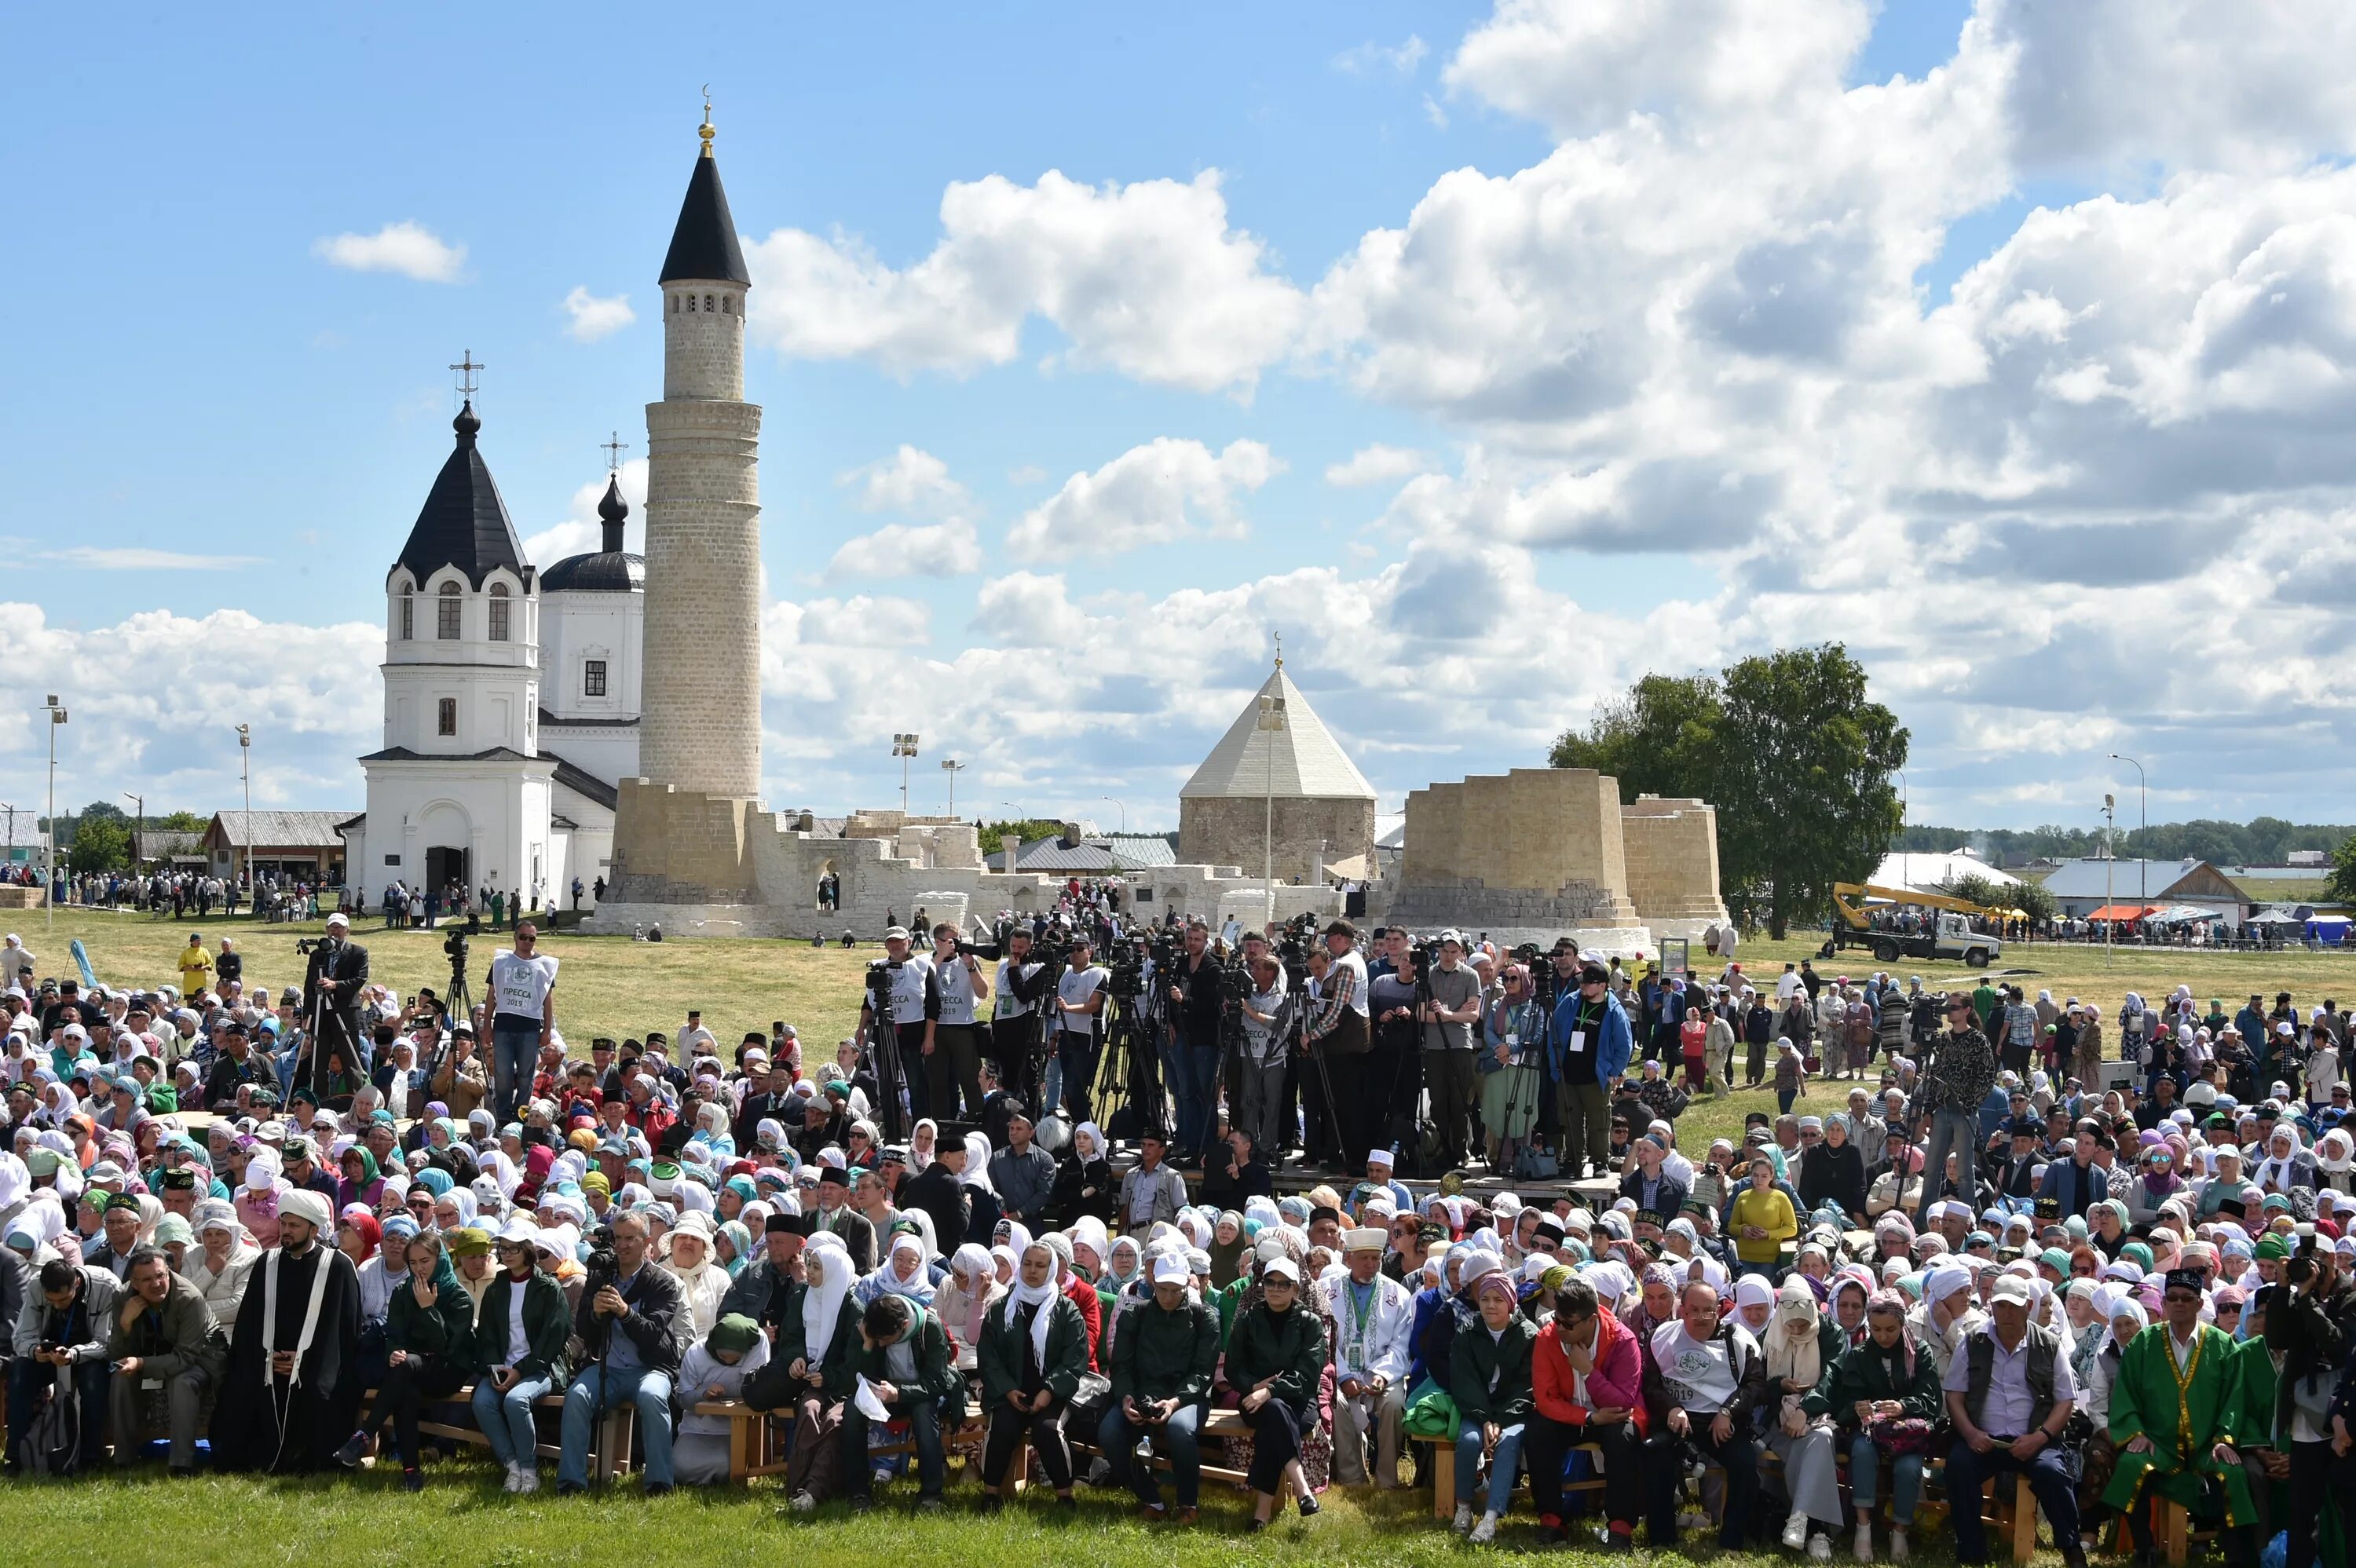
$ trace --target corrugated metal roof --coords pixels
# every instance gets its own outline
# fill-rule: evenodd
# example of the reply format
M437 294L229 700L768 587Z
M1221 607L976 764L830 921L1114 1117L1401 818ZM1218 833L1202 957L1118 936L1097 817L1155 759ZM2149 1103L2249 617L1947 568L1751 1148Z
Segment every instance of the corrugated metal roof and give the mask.
M342 848L342 842L336 827L351 816L346 811L259 811L226 810L218 812L205 839L231 848L248 846Z
M2045 877L2042 886L2057 899L2118 898L2123 895L2156 899L2185 876L2191 868L2178 860L2104 859L2096 857L2068 859Z
M1143 835L1113 834L1105 836L1103 841L1118 859L1130 866L1141 868L1173 865L1177 863L1175 849L1167 837L1161 835Z
M1376 793L1280 665L1179 793L1182 798L1274 795L1286 797L1374 799ZM1281 698L1287 723L1281 731L1262 730L1258 725L1261 697Z

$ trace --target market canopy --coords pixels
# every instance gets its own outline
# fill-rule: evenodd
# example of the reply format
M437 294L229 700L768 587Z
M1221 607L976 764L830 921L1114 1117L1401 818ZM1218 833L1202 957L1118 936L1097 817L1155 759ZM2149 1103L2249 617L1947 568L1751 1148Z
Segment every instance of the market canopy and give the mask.
M2177 905L2163 908L2149 917L2158 923L2177 924L2205 921L2225 919L2223 912L2212 908L2191 905Z
M2086 918L2098 921L2131 921L2139 920L2153 912L2160 906L2146 904L2106 904L2096 909Z
M2244 923L2249 925L2270 926L2297 926L2305 924L2301 917L2290 912L2276 909L2251 916Z

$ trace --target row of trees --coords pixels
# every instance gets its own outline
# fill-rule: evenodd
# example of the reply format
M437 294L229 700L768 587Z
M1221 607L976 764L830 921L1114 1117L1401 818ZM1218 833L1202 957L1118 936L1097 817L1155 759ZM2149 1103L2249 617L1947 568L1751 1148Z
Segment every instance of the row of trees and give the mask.
M126 869L132 865L135 830L151 834L160 832L202 832L209 820L187 810L151 815L137 820L112 802L94 801L74 815L60 814L57 823L57 841L70 869L78 873ZM45 818L38 825L44 832L48 825Z
M1828 914L1833 882L1867 880L1901 824L1902 812L1893 776L1908 759L1909 733L1889 709L1869 699L1865 669L1837 643L1744 658L1716 675L1645 676L1582 730L1567 731L1550 749L1551 765L1595 769L1617 778L1624 803L1644 794L1702 798L1716 806L1722 891L1736 918L1783 938L1792 924Z
M2201 819L2126 829L2119 836L2118 858L2166 860L2190 858L2219 865L2282 864L2292 851L2312 850L2332 855L2356 832L2356 827L2341 825L2296 825L2276 816L2259 816L2247 823ZM1965 845L1992 860L2015 854L2060 859L2102 854L2103 832L2099 827L2043 827L2028 829L1983 829L1917 825L1901 828L1889 847L1893 850L1946 853Z

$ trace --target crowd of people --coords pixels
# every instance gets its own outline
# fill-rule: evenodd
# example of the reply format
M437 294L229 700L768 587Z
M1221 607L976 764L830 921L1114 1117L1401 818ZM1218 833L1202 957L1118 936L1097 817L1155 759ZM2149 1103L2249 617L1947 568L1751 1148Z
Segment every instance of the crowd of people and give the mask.
M1347 921L1328 926L1284 1051L1370 1055L1387 1022L1444 1026L1417 1108L1451 1168L1409 1186L1403 1144L1336 1084L1287 1103L1282 1062L1162 1060L1188 1082L1116 1147L1086 1106L1088 1061L1036 1025L998 1035L1004 999L1088 1019L1104 981L1085 946L1037 989L1019 940L991 965L946 935L924 965L894 933L916 1004L888 1026L920 1067L898 1077L879 1058L883 1020L822 1057L779 1019L725 1046L702 1019L573 1054L557 1028L561 966L527 922L489 962L472 1017L379 986L343 921L307 959L304 987L250 994L235 948L183 955L175 985L86 992L6 939L6 1150L0 1153L0 1320L8 1323L6 1471L15 1476L135 1465L158 1443L167 1468L301 1472L375 1461L423 1487L428 1412L477 1427L513 1493L541 1488L539 1402L553 1400L559 1492L590 1485L603 1412L631 1406L647 1492L730 1477L727 1402L776 1424L790 1512L909 1485L921 1509L944 1506L954 1455L986 1509L1025 1445L1059 1508L1083 1486L1125 1488L1149 1520L1194 1522L1206 1467L1238 1474L1255 1530L1339 1487L1430 1485L1448 1454L1455 1528L1481 1544L1521 1507L1543 1539L1663 1549L1699 1530L1731 1548L1767 1539L1815 1560L1905 1561L1934 1475L1950 1500L2024 1474L2068 1563L2113 1512L2147 1560L2159 1499L2215 1524L2236 1568L2280 1531L2294 1566L2340 1552L2356 1509L2356 1127L2337 1068L2350 1020L2334 1006L2062 1003L1987 984L1933 994L1913 978L1637 975L1563 944L1549 1009L1526 965L1449 932L1419 990L1412 940L1380 933L1371 965ZM1687 1095L1726 1090L1760 1013L1794 1079L1783 1109L1705 1147L1680 1144ZM1270 1167L1316 1111L1363 1139L1343 1176L1279 1198ZM1290 989L1258 933L1243 934L1263 1028ZM1170 1051L1191 1051L1189 976L1162 973ZM1987 1560L1979 1509L1948 1509L1958 1560ZM1536 1183L1510 1173L1552 1135L1563 1167ZM1178 966L1193 973L1213 933L1195 927Z

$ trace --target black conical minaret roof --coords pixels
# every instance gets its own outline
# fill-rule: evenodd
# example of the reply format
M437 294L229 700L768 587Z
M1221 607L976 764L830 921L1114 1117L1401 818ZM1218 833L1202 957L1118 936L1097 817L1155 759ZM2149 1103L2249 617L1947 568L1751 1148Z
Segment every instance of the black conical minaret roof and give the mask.
M749 286L751 282L716 163L708 142L698 157L659 280L661 283L677 280L723 281Z
M503 567L529 581L530 571L501 497L476 442L482 424L467 401L453 422L456 444L435 479L397 560L420 585L443 567L455 567L474 588L480 589L491 570Z

